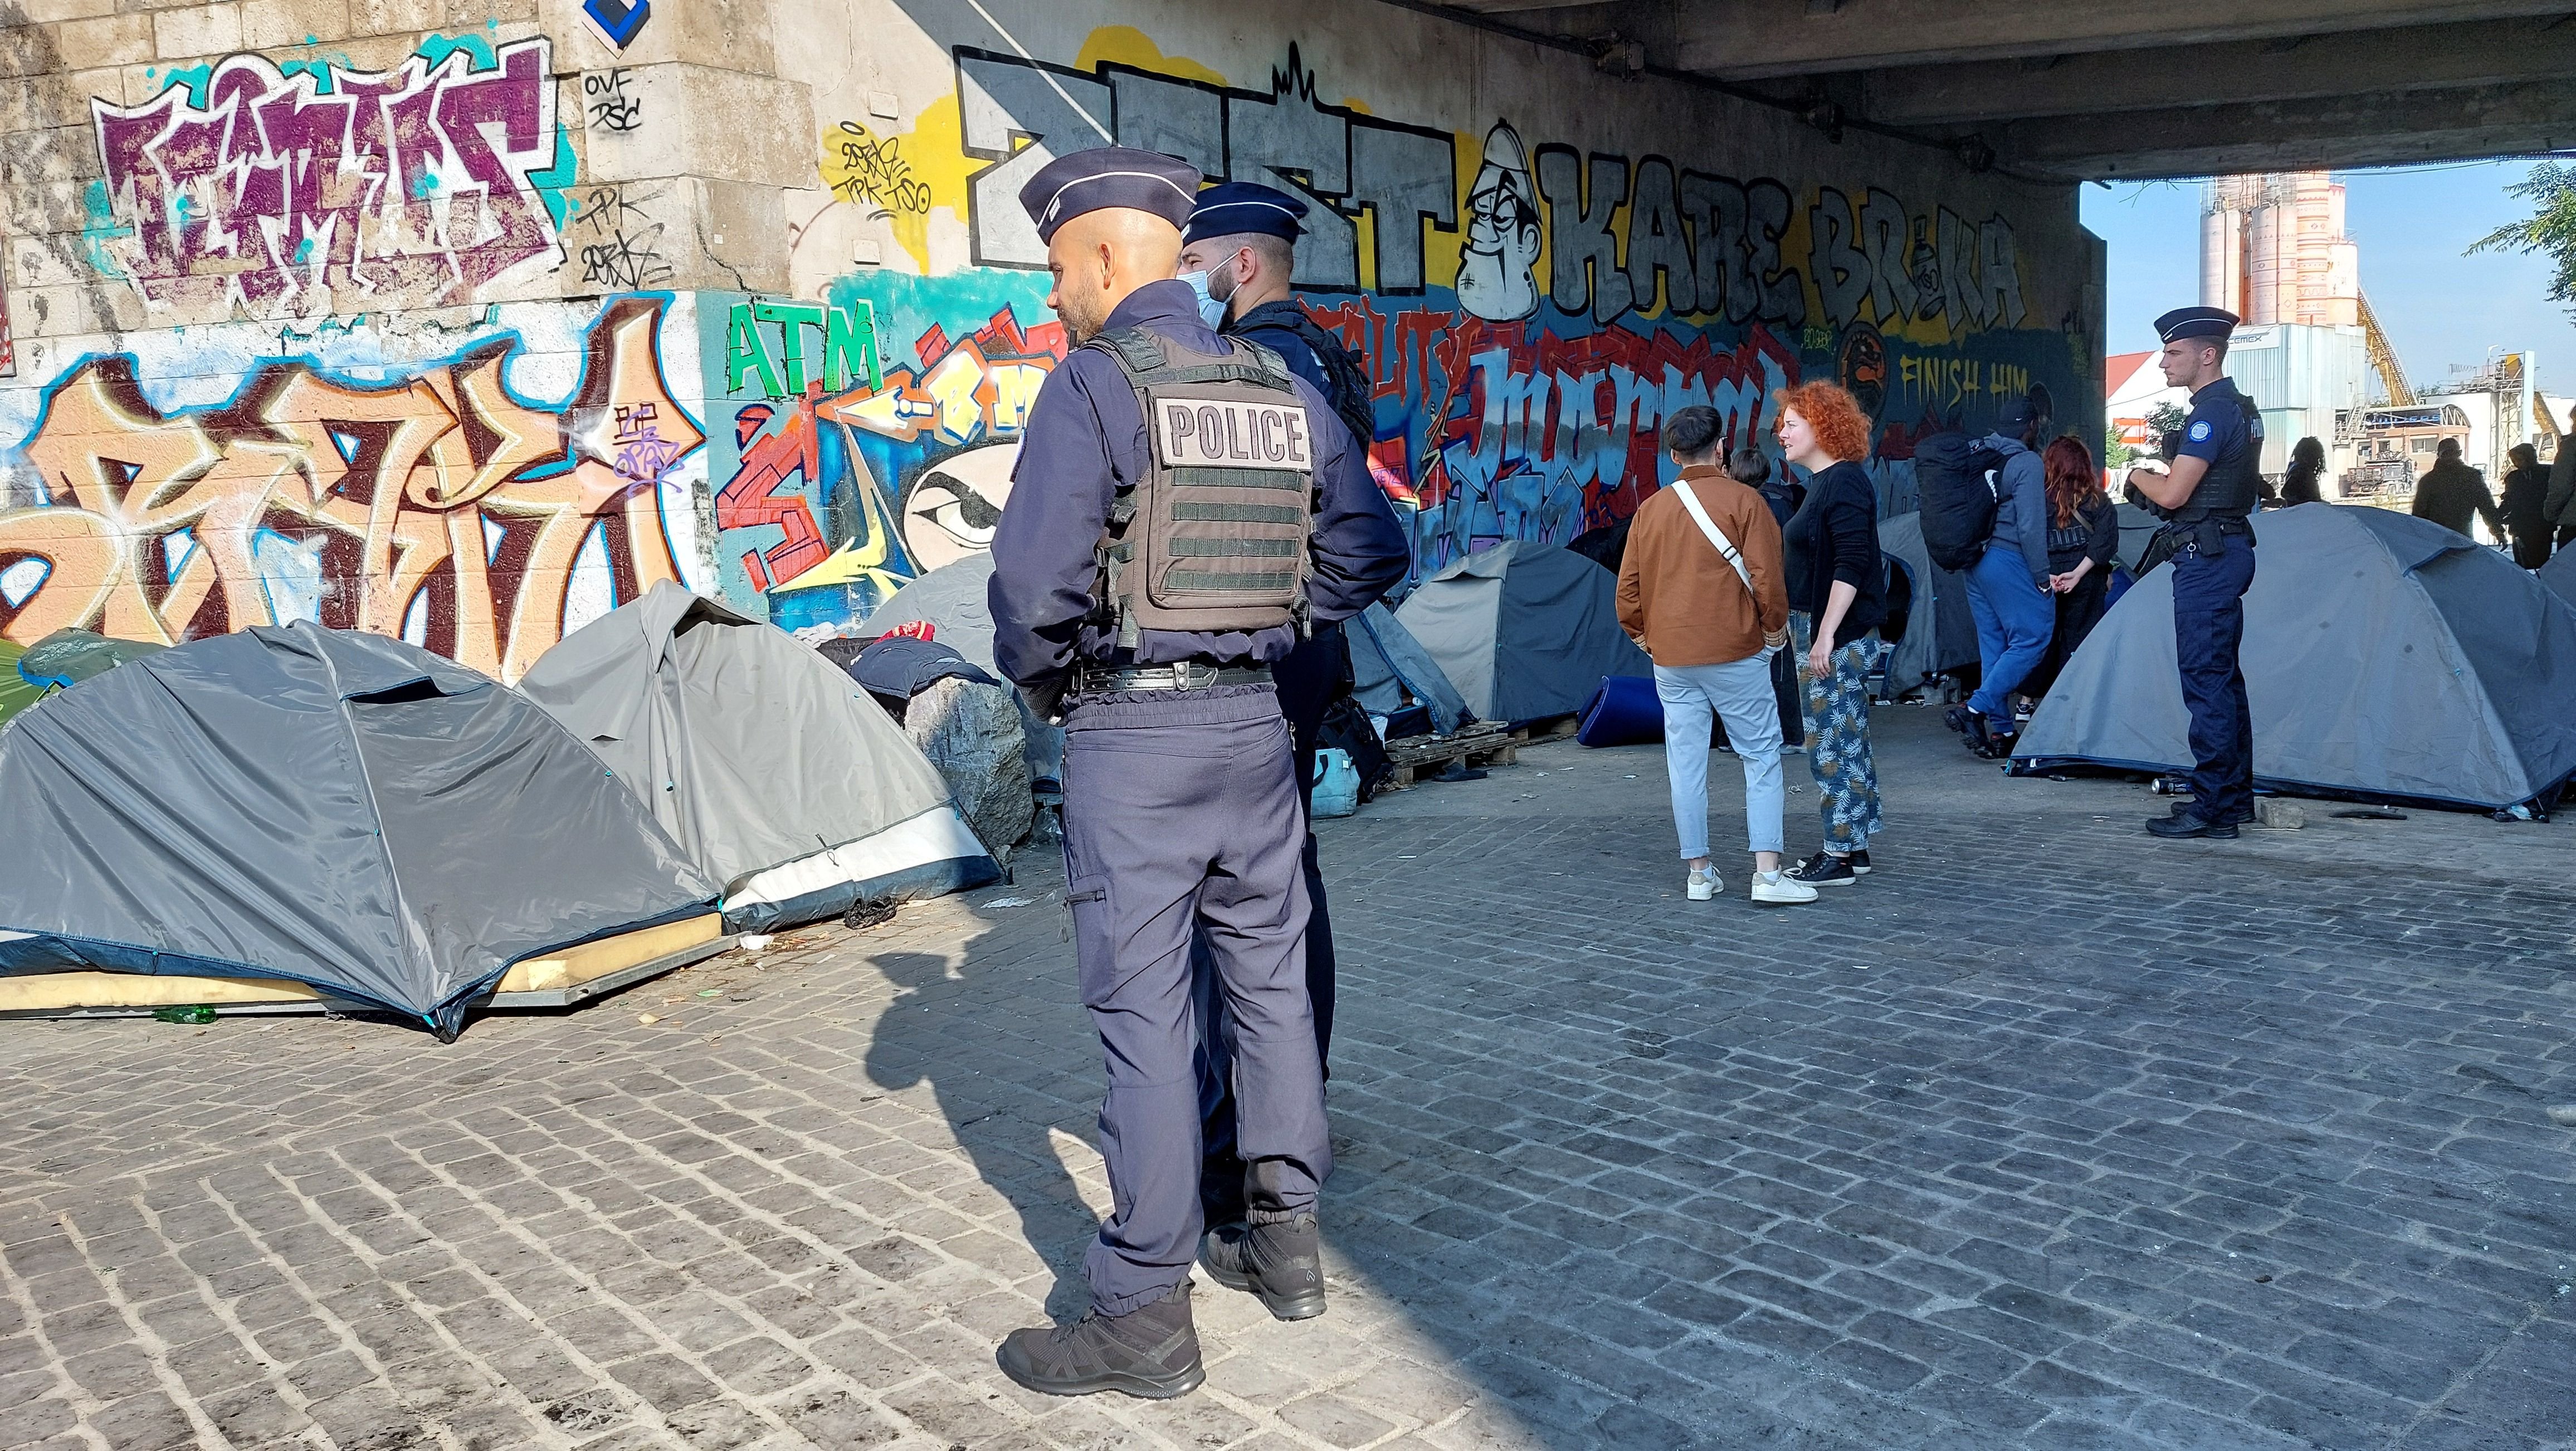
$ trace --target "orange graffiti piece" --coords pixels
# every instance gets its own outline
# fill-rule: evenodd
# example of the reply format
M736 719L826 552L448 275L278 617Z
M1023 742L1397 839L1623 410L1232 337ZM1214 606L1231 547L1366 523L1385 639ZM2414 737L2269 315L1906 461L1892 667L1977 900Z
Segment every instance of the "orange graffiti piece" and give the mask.
M514 680L560 637L579 558L597 536L616 598L630 599L680 571L661 515L660 484L704 439L665 383L656 351L664 302L628 297L611 303L589 329L581 386L559 410L530 405L510 395L503 374L516 342L502 337L407 381L370 388L334 381L299 363L267 364L226 404L164 416L144 398L126 356L89 361L55 385L25 455L44 482L47 504L0 514L0 572L38 560L42 579L14 605L0 596L0 638L26 644L67 625L158 643L296 618L414 638L484 672Z

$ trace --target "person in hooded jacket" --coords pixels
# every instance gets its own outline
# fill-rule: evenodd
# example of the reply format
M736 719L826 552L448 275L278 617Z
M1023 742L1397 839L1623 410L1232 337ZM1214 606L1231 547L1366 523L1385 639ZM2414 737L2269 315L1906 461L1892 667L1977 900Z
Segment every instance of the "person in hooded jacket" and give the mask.
M1991 479L1999 498L1993 528L1979 557L1966 574L1970 601L1979 639L1980 687L1966 703L1946 711L1945 722L1964 735L1971 753L1996 760L2010 755L2017 731L2013 694L2046 658L2057 614L2050 594L2049 512L2042 459L2032 446L2046 425L2029 399L2008 401L1999 412L1995 432L1983 442L2004 460Z

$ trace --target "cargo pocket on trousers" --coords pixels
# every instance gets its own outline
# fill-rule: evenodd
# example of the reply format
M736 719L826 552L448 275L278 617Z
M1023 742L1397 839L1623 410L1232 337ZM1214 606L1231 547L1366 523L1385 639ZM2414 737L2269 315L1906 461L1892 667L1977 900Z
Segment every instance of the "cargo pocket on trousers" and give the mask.
M1117 956L1108 898L1109 876L1103 874L1070 879L1064 899L1073 919L1073 935L1076 948L1081 999L1087 1008L1099 1007L1117 983Z

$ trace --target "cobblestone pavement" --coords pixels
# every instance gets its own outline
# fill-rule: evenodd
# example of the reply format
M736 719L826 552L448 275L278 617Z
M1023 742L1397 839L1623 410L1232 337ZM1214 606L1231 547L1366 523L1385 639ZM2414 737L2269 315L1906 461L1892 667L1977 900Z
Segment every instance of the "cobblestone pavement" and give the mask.
M1106 1193L1091 1135L1098 1054L1072 996L1066 921L1047 870L862 934L814 928L567 1014L485 1020L452 1048L388 1026L300 1019L0 1025L0 1442L12 1447L954 1447L2463 1448L2576 1446L2576 1134L2545 1111L2576 1100L2576 829L2417 813L2403 824L2332 818L2227 844L2153 844L2136 827L2156 802L2130 784L2001 780L1961 755L1923 710L1879 713L1891 825L1868 881L1794 912L1681 900L1657 752L1539 748L1485 782L1404 792L1326 830L1347 979L1332 1094L1340 1168L1330 1188L1331 1314L1293 1326L1202 1283L1208 1388L1178 1403L1030 1397L991 1366L1001 1332L1079 1307L1078 1257ZM1734 839L1735 774L1719 763L1718 839ZM1791 797L1793 842L1814 840L1812 787Z

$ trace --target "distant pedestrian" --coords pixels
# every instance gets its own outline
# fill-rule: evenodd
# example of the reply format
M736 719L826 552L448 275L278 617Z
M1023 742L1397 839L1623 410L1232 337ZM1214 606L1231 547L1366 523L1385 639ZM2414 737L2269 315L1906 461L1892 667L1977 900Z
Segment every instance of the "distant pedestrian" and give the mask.
M2549 484L2542 511L2544 521L2556 527L2555 548L2563 549L2576 542L2576 409L2570 409L2567 432L2560 434L2561 440L2550 469Z
M2465 535L2470 534L2473 516L2485 517L2494 538L2501 543L2507 536L2506 525L2481 472L2463 463L2459 439L2445 437L2438 445L2436 462L2418 482L2411 510L2413 517L2426 519Z
M2530 444L2515 445L2508 454L2517 466L2506 475L2500 509L2510 535L2516 564L2535 571L2547 563L2552 551L2552 528L2543 514L2550 473L2539 464L2535 447Z
M1782 530L1796 513L1806 491L1782 475L1760 447L1747 447L1736 450L1728 459L1728 475L1736 481L1757 490ZM1803 711L1795 651L1783 648L1772 655L1772 682L1786 753L1797 754L1804 742Z
M1788 604L1782 573L1781 530L1760 495L1717 468L1724 420L1711 408L1692 405L1664 419L1660 434L1682 472L1674 484L1649 497L1635 512L1616 594L1620 624L1651 658L1663 713L1672 805L1690 900L1709 900L1724 888L1709 853L1707 780L1712 712L1723 723L1744 775L1746 827L1755 868L1748 895L1757 904L1813 902L1815 889L1786 878L1781 869L1784 800L1780 731L1770 684L1770 662L1788 643Z
M1868 678L1882 646L1875 633L1885 614L1885 564L1878 545L1875 487L1861 462L1869 453L1869 421L1848 392L1831 383L1804 383L1780 395L1779 435L1787 461L1809 473L1807 497L1784 533L1788 594L1805 661L1810 772L1819 787L1825 839L1821 850L1787 874L1812 886L1846 886L1872 871L1868 839L1882 829L1880 798L1870 743Z
M2090 452L2079 439L2063 437L2050 441L2042 455L2048 516L2049 590L2054 602L2055 620L2048 651L2040 667L2024 682L2024 691L2035 700L2044 697L2071 658L2107 610L2111 563L2120 544L2117 510L2101 483Z
M1980 684L1968 701L1945 712L1945 722L1962 733L1972 754L1998 760L2010 756L2018 729L2013 694L2046 657L2056 615L2049 597L2049 518L2042 461L2032 444L2044 434L2046 421L2030 399L2012 399L2001 406L1993 433L1982 442L2003 461L1987 478L1997 500L1992 529L1966 579L1979 644Z
M2306 503L2322 502L2321 479L2326 467L2324 447L2319 438L2302 437L2295 445L2281 485L2279 500L2282 507L2292 507Z

